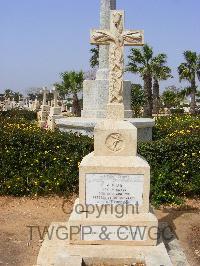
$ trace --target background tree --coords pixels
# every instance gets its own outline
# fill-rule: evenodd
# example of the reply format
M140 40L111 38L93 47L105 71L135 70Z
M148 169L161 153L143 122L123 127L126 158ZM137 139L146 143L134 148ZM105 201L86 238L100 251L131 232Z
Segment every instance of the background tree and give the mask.
M169 86L171 87L167 87L164 91L162 95L162 101L164 105L164 107L169 108L169 109L172 108L179 108L180 106L180 104L183 99L181 92L179 92L179 90L174 86Z
M60 74L62 81L63 82L55 84L58 90L61 94L66 94L64 95L72 94L73 96L72 110L73 112L76 116L80 116L81 114L81 109L77 93L80 92L83 86L84 74L82 71L78 72L72 71L68 71L70 72L64 72Z
M197 89L196 84L196 80L197 74L200 69L200 55L196 55L198 54L189 50L188 50L183 53L185 61L186 62L181 63L179 67L178 68L178 72L180 80L180 81L185 80L186 80L191 83L190 84L191 90L191 94L190 92L191 98L190 111L193 115L195 113L196 105L196 91Z
M154 57L153 52L153 48L146 44L140 49L136 48L132 48L129 56L128 57L129 61L127 66L127 70L133 73L139 73L142 78L144 82L144 93L145 97L144 112L144 117L151 117L153 108L153 96L155 101L154 102L156 106L159 98L159 82L160 80L169 78L171 76L171 72L170 68L165 65L167 57L164 53L158 55ZM152 82L154 78L154 96L152 93Z
M90 64L91 68L95 68L99 66L99 45L95 45L97 46L91 49L90 48L90 52L92 53L92 55L90 59Z
M3 93L1 93L0 96L0 101L4 101L5 97Z
M15 92L14 91L13 96L14 101L19 102L20 100L23 96L20 92Z
M4 95L6 99L14 97L13 96L14 92L12 90L8 89L6 89L4 93Z
M199 89L196 93L196 99L197 97L196 102L200 103L200 91Z
M147 117L151 117L152 115L153 104L152 99L152 69L153 49L147 44L146 44L140 49L136 48L132 48L130 51L130 55L128 57L129 61L127 66L127 70L130 72L135 73L139 73L142 78L143 78L144 84L144 93L145 97L144 112L144 116Z
M163 80L167 80L167 79L172 77L171 73L171 69L167 66L166 67L167 59L167 55L163 53L162 53L160 54L159 54L155 57L152 59L153 77L153 113L159 113L160 105L161 107L160 98L160 90L159 81Z
M30 93L27 94L27 95L29 99L29 100L34 101L36 97L35 94L30 92Z
M41 93L42 89L42 87L32 87L31 89L30 87L27 91L27 94L30 100L33 101L37 98L38 101L42 101L43 97L43 94Z
M132 84L131 93L131 107L133 111L134 117L140 117L141 115L141 110L145 102L145 98L144 93L142 86L143 85L137 84Z
M54 94L51 92L47 94L47 102L50 101L51 102L54 98Z

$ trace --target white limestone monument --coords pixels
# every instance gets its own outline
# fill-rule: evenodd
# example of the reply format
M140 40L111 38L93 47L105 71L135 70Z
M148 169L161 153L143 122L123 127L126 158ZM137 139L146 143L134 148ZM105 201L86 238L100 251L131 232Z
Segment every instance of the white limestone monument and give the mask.
M67 132L80 133L84 135L93 136L94 132L94 127L98 122L106 117L106 113L107 105L109 97L109 61L109 46L107 42L105 44L102 42L96 42L97 45L99 45L99 67L97 71L95 80L85 80L83 84L83 109L81 112L81 117L74 117L62 118L55 121L61 131ZM148 118L132 118L131 101L131 82L123 79L123 92L122 92L124 108L124 119L127 120L137 127L138 131L138 139L143 141L152 140L152 128L156 122L152 119ZM116 0L100 0L100 30L110 30L110 10L116 10Z
M44 128L46 125L50 109L50 107L47 103L47 94L49 93L49 89L48 91L47 87L43 87L43 90L41 90L41 93L43 93L43 101L41 106L41 110L37 113L38 117L39 127Z
M53 105L50 109L50 113L49 114L47 123L48 129L52 130L53 131L54 131L56 127L55 120L62 117L61 111L61 107L59 106L58 105L58 96L59 94L55 86L54 86L52 90L52 92L54 96Z
M150 181L150 166L145 160L137 154L137 129L129 122L124 120L123 83L124 45L130 45L134 46L143 45L144 41L144 35L142 30L124 30L124 12L115 10L111 12L110 30L105 29L95 30L91 30L91 44L110 45L109 54L109 95L106 113L106 118L96 125L94 131L94 151L83 158L79 168L79 197L76 201L67 225L68 238L65 242L56 240L52 243L46 240L43 244L38 259L38 265L66 265L70 266L93 265L134 265L134 263L151 266L160 265L170 266L172 265L163 244L158 244L156 236L158 229L158 221L155 215L151 212L149 203ZM125 210L119 215L119 210ZM90 264L86 264L88 260Z
M85 80L83 86L83 103L82 118L106 118L106 108L108 101L109 96L108 92L109 84L109 45L104 45L104 43L97 43L95 44L99 45L99 68L96 74L96 80ZM116 10L116 0L101 0L100 17L100 28L106 30L110 30L110 10ZM124 90L123 91L123 100L125 108L124 112L126 118L132 118L131 101L131 81L123 81Z

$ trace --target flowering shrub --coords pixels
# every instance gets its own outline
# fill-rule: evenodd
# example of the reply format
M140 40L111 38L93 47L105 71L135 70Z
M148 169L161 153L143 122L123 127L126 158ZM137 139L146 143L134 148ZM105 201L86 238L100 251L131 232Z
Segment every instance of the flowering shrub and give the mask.
M26 120L28 123L28 121L32 121L37 119L37 113L33 111L25 110L19 110L18 108L14 108L16 109L12 109L7 111L1 111L0 113L0 117L1 121L4 117L4 119L9 119L13 121Z
M191 196L200 195L200 120L198 116L193 116L185 115L183 116L178 116L162 117L157 120L154 130L154 141L147 143L141 143L139 147L139 153L145 157L151 166L151 193L153 202L157 204L164 203L179 203L184 196Z
M58 131L53 132L44 130L38 128L34 120L28 119L22 116L18 119L14 116L5 117L0 116L0 194L7 194L19 196L25 195L59 194L77 192L78 188L78 166L84 156L93 150L93 140L84 136L77 136L73 134L62 133ZM151 196L152 202L156 204L167 203L179 203L184 196L191 196L200 195L200 124L199 117L191 116L172 117L159 118L154 129L154 141L146 143L139 143L138 152L147 159L151 167Z
M158 118L156 122L156 126L153 129L153 140L158 140L162 138L169 137L173 137L186 135L195 133L196 132L198 134L200 130L200 116L182 115L178 116L174 116L162 117Z
M78 164L81 160L92 148L92 140L83 136L78 137L73 134L67 134L59 132L52 132L40 129L35 123L28 122L22 119L17 122L10 119L0 119L1 128L0 129L0 194L10 194L18 196L25 195L56 193L65 193L77 191L78 177Z

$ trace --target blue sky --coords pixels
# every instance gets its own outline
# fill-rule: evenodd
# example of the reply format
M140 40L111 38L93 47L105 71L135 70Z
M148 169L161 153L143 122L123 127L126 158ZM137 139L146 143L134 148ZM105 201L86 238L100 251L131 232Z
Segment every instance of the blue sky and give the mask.
M31 87L35 87L48 86L59 80L59 73L68 70L89 70L89 55L89 29L99 27L99 4L100 0L79 0L75 1L69 0L0 0L0 92L7 88L24 92ZM155 54L161 52L168 54L168 65L172 67L175 78L161 84L162 89L166 86L174 84L180 87L176 71L177 66L183 61L182 54L184 50L189 49L200 52L200 0L117 0L117 8L126 10L126 29L144 29L145 33L145 41L154 47ZM138 77L132 74L127 77L134 82L139 82Z

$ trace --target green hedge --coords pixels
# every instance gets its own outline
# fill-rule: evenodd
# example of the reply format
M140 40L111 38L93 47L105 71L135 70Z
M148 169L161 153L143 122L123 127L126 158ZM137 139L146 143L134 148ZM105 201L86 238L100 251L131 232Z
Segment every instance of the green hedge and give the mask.
M79 137L72 134L68 134L57 132L51 132L38 128L36 124L20 120L17 124L14 118L14 122L10 119L0 119L1 128L0 129L0 194L8 194L18 196L27 195L55 193L69 193L77 190L78 178L78 165L83 157L92 149L92 140L84 136Z
M195 134L187 135L163 139L151 142L152 143L141 143L139 149L139 153L146 158L149 163L151 167L151 190L152 200L155 204L168 203L180 203L183 197L187 196L191 196L200 195L200 139L199 134Z
M25 110L21 110L17 108L6 111L0 111L0 117L1 121L4 117L4 119L8 119L12 121L12 122L17 121L24 120L28 122L29 121L33 121L37 119L37 113L33 111Z
M149 143L141 143L139 149L139 153L145 157L151 166L151 187L152 201L157 204L166 203L180 203L185 196L200 196L200 116L182 115L177 116L161 117L156 121L156 125L153 129L153 141Z
M52 132L39 129L31 119L23 117L17 120L15 116L7 118L0 116L0 194L7 194L19 196L25 195L66 194L78 191L78 166L84 156L93 150L93 140L88 137L58 132ZM179 203L184 196L193 196L200 195L200 123L199 117L186 116L172 117L159 118L154 129L154 141L146 143L140 143L138 149L139 153L146 158L151 167L151 196L152 202L156 204L167 203Z

